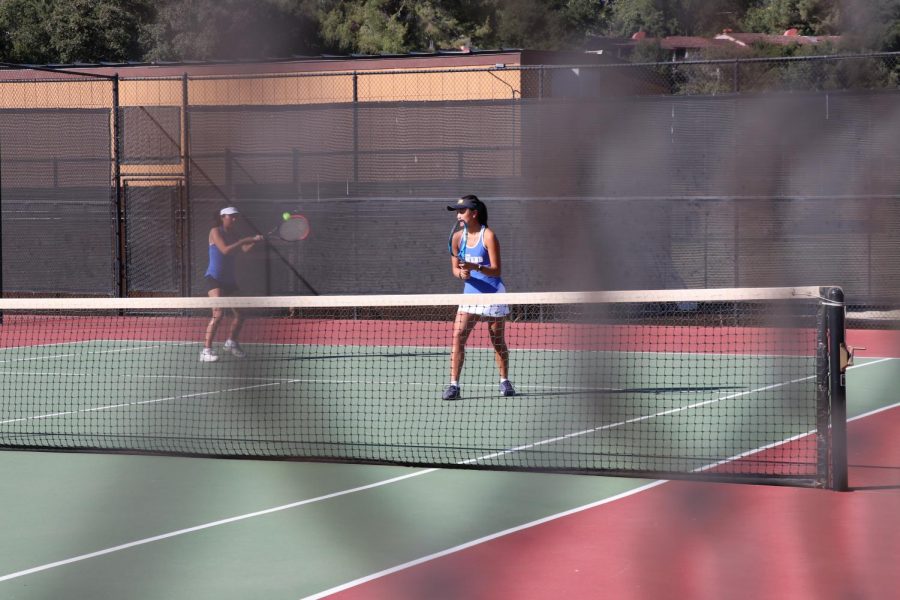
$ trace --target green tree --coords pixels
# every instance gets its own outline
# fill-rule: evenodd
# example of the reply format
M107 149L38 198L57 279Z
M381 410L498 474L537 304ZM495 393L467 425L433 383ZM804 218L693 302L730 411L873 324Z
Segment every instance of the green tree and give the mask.
M141 32L153 16L151 0L5 0L0 5L0 51L5 61L17 63L61 63L90 62L102 60L123 61L138 58L142 53L140 42Z
M588 32L599 33L606 21L609 0L362 0L338 1L323 2L319 14L323 41L341 52L361 52L368 53L416 51L455 48L464 45L482 48L517 47L533 49L557 49L580 46Z
M780 34L786 30L796 28L802 35L827 35L839 33L840 5L839 0L761 0L749 8L741 21L741 28L746 31L775 34Z
M611 3L607 0L494 0L488 3L489 20L481 38L476 40L483 46L502 47L515 47L542 50L575 49L582 45L587 34L601 34L606 25Z
M670 35L711 36L730 26L740 31L779 33L793 27L809 35L840 34L851 41L852 48L868 50L900 50L900 0L0 0L0 58L8 62L57 63L139 60L225 60L333 53L400 53L471 46L476 48L579 49L587 35L629 36L640 30L655 38ZM638 53L648 59L660 51L649 45ZM797 53L795 47L780 52Z
M377 54L444 49L467 45L485 37L490 30L491 12L484 0L454 0L442 2L435 0L327 0L319 3L320 36L325 44L337 52Z
M844 9L841 16L841 23L844 34L850 38L850 43L859 49L893 51L900 51L900 0L844 0Z
M406 52L408 47L409 22L414 20L415 14L409 12L408 3L388 0L354 0L347 2L328 2L326 7L319 9L320 35L324 41L339 52L346 53L362 53L369 54Z
M155 21L145 30L142 39L146 60L212 60L258 59L320 52L316 31L317 27L313 0L161 0L157 5Z
M734 27L746 10L749 0L617 0L611 5L610 24L607 30L610 35L626 37L642 30L652 37L660 37L676 35L707 36L721 32L725 28Z

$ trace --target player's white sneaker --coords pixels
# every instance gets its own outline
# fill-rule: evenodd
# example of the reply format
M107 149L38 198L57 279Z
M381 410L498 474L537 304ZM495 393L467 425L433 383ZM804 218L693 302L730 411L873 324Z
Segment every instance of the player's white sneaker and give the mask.
M214 351L210 348L204 348L201 352L199 358L200 362L216 362L219 358Z
M241 347L236 341L229 339L224 343L224 348L232 353L235 357L240 358L245 358L246 354Z

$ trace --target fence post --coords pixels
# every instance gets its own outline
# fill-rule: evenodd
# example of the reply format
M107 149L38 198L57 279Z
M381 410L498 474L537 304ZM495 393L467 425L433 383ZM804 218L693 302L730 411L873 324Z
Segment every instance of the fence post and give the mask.
M112 79L112 116L113 138L112 144L113 174L114 181L113 192L115 196L115 212L117 221L115 229L116 236L115 243L115 264L116 272L115 295L124 298L127 294L127 276L125 260L126 232L126 218L124 200L121 185L121 153L122 152L120 118L119 77L116 73Z
M192 222L190 193L191 189L191 162L190 139L189 94L189 80L186 71L182 76L182 150L183 188L180 192L179 199L181 214L181 238L182 248L181 257L182 261L181 270L181 295L186 297L191 295L192 281Z
M296 147L292 147L292 182L294 191L296 194L298 199L302 198L302 186L300 178L300 150Z
M233 179L232 152L230 148L226 147L224 150L224 158L225 196L228 201L235 197L235 193Z
M353 152L353 172L354 194L356 194L359 180L359 126L358 121L359 117L358 112L359 103L358 90L358 74L355 70L352 75L352 124L353 130L352 134Z

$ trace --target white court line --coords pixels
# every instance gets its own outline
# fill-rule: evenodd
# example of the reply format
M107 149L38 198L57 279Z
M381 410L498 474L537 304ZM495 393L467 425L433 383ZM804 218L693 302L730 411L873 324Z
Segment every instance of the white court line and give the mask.
M442 383L380 380L354 380L307 378L286 379L229 377L209 376L207 380L230 380L247 381L248 379L264 381L266 383L145 400L127 402L31 416L7 420L0 420L0 425L74 415L120 408L125 408L242 391L300 383L320 383L346 385L393 386L426 387L440 389ZM799 382L815 376L812 376L783 383L692 404L651 415L647 415L624 421L570 434L566 436L515 448L486 457L472 459L460 464L467 464L472 461L492 458L513 452L570 438L694 408L716 402ZM524 385L519 388L543 391L557 391L561 390L579 392L601 391L606 392L625 391L625 388L595 388L530 386ZM467 387L492 388L497 384L467 384ZM84 373L62 374L70 376L83 376L90 375ZM158 376L146 376L153 379ZM176 379L181 376L169 376Z
M260 384L186 394L146 400L142 400L67 411L4 420L0 420L0 425L57 417L94 412L119 408L123 408L153 404L169 401L201 397L275 386L293 383L293 380L270 382Z
M539 519L498 532L425 556L343 584L304 598L300 600L318 600L334 594L409 568L414 567L513 533L533 527L599 506L613 502L650 489L667 482L663 480L657 480L634 489L585 505Z
M138 380L146 379L157 380L176 380L223 381L227 380L238 381L253 381L282 382L291 381L290 378L232 376L221 375L205 376L173 375L134 375L127 374L116 377L121 380L127 380L131 379ZM57 371L52 372L0 370L0 374L5 375L28 376L37 376L76 377L84 377L97 378L97 373Z
M648 415L643 415L629 419L559 436L552 438L519 446L492 454L486 457L481 457L462 462L461 464L466 464L517 452L577 437L656 418L661 417L727 400L789 385L814 378L814 375L780 383L740 392L712 399L689 404Z
M387 485L414 477L440 471L434 467L366 485L288 504L174 531L54 562L0 576L0 582L6 581L139 546L214 527L273 513ZM314 600L386 575L442 557L507 534L543 523L646 490L666 482L665 480L658 480L646 485L619 495L553 515L500 532L414 560L319 593L303 600ZM489 456L458 462L464 464L487 459ZM886 410L883 408L854 418L854 420ZM856 368L890 359L881 360L852 367ZM534 442L534 446L547 442Z
M0 347L0 353L6 353L6 351L39 348L46 348L60 346L77 346L82 344L91 343L93 339L85 339L83 340L77 340L58 342L52 342L36 344L27 344L11 346L6 346Z
M597 502L578 507L480 538L377 572L303 598L300 600L319 600L334 594L412 567L420 565L518 531L539 525L645 491L662 484L667 483L667 480L657 480L641 487ZM893 405L881 408L859 415L847 420L854 421L900 406L900 402ZM896 359L890 358L884 358L856 365L848 368L857 368ZM762 451L771 445L751 452Z
M781 445L786 444L811 435L816 434L815 429L802 434L798 434L786 439L771 443L756 449L746 451L728 458L692 470L692 472L701 472L715 468L724 464L730 463ZM892 358L881 358L848 367L854 369L893 360ZM885 407L848 420L848 422L855 420L863 416L868 416L891 407Z
M134 346L123 348L103 350L92 350L75 352L71 352L63 354L57 354L41 355L22 358L4 359L0 360L0 364L7 364L48 360L53 360L78 356L112 354L127 352L140 351L174 345L189 345L196 344L193 342L176 343L168 342L141 346ZM0 352L7 349L3 347Z
M166 533L151 537L126 543L94 552L46 564L9 574L0 577L1 582L97 557L162 540L219 526L236 522L334 498L398 482L407 479L432 472L438 469L427 469L362 486L288 504L241 515Z
M439 382L419 382L380 380L328 379L308 378L239 378L213 375L200 377L176 375L170 376L161 375L145 376L123 375L122 379L194 379L212 381L236 380L241 381L253 380L267 382L263 384L138 401L126 402L89 408L36 415L9 420L0 420L0 424L6 424L60 417L112 409L138 406L273 386L298 383L322 383L344 385L435 387L439 389L443 384ZM111 354L156 348L173 345L178 346L194 345L198 342L181 342L167 341L145 346L135 346L123 348L41 356L8 360L0 360L0 364L66 358L83 354ZM653 418L688 408L695 408L705 403L699 403L678 409L572 434L559 438L512 449L490 456L492 458L513 452L630 423L649 418ZM521 390L588 392L606 392L627 391L623 388L597 388L577 386L540 386L523 384L517 387ZM497 384L469 383L467 387L491 389ZM63 373L48 374L75 377L91 376L89 373ZM33 375L27 372L0 371L6 374ZM705 402L714 402L747 394L753 391ZM634 354L633 352L597 351L601 353ZM93 339L88 342L110 342L104 339ZM85 343L79 342L62 342L57 345ZM800 379L773 387L795 383L805 379ZM409 346L408 348L419 349L429 347ZM777 357L780 355L765 355L769 357ZM772 388L763 388L759 391Z
M300 600L320 600L334 594L392 574L444 557L478 545L519 531L533 527L614 501L639 493L668 482L668 480L658 480L618 495L552 515L480 538L377 572L303 598ZM900 402L891 406L879 408L871 412L854 417L848 421L855 421L892 408L900 407Z
M183 377L187 379L197 379L211 381L235 380L240 381L259 380L265 383L152 399L119 403L59 412L36 415L0 421L0 425L74 415L113 409L132 407L235 392L300 383L320 383L344 385L397 386L425 387L439 389L442 384L437 382L404 382L384 380L352 380L307 378L285 379L234 377L220 377L214 375L206 377ZM167 378L180 379L182 376L124 376L123 379L132 378ZM89 373L41 373L45 375L89 376ZM520 389L557 390L557 387L521 386ZM571 388L576 391L618 391L614 389ZM493 384L469 384L470 387L492 388L497 385ZM0 371L5 374L22 374L18 372Z

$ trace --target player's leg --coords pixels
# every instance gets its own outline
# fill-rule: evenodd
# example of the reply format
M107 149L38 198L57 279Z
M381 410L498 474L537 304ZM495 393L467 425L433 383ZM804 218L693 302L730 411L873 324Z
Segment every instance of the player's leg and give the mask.
M212 315L205 332L204 341L204 347L200 355L200 362L214 362L218 360L218 357L212 348L216 333L221 323L223 316L223 310L215 307L212 311ZM208 291L208 297L219 297L221 294L221 288L215 287Z
M454 325L451 352L450 375L450 383L444 392L443 399L448 400L454 400L459 398L460 394L459 381L465 357L465 345L469 336L477 321L476 315L461 311L456 314Z
M509 371L509 350L505 338L505 318L493 318L488 320L488 325L490 338L495 354L495 361L497 365L500 376L500 391L502 395L507 396L515 395L515 391L508 377Z
M246 354L238 342L239 337L244 321L243 315L241 311L237 309L232 309L232 317L231 324L229 328L229 334L224 346L226 350L230 351L233 355L239 358L244 358Z

